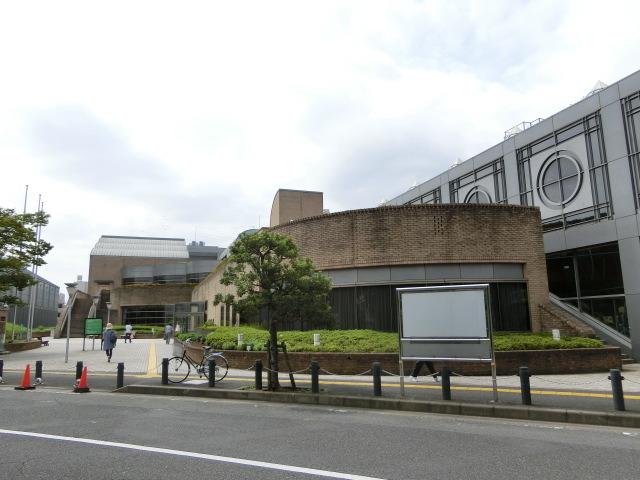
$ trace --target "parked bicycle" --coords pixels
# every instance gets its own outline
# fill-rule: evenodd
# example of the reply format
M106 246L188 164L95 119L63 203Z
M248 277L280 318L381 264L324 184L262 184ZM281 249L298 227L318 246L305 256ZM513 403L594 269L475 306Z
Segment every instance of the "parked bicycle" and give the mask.
M212 346L203 346L203 354L201 362L197 362L187 354L186 344L191 342L191 340L186 340L182 347L183 351L181 356L175 356L170 358L168 362L168 381L172 383L179 383L184 381L189 376L192 366L202 379L203 374L207 378L209 378L209 364L210 360L215 360L215 381L218 382L222 380L226 377L228 370L228 363L224 356L220 353L211 352Z

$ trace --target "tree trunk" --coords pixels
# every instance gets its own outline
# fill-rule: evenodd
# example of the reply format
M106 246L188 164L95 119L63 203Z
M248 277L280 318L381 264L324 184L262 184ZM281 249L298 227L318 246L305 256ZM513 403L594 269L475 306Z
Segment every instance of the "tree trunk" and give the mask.
M277 323L274 318L269 318L269 331L270 335L269 346L269 360L268 383L268 390L273 391L280 391L281 388L279 383L278 374L279 370L278 363L278 352Z

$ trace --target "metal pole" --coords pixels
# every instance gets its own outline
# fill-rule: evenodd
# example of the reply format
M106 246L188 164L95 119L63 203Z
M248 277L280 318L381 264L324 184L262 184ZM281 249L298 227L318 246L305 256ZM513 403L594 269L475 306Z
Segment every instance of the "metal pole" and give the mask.
M528 367L524 366L520 366L518 374L520 378L522 405L531 405L532 403L531 398L530 383L529 379L530 375Z
M450 375L451 371L448 365L441 365L442 388L442 392L443 400L451 400L450 379Z
M313 361L312 360L310 370L311 368L311 387L312 393L319 393L319 364L317 361Z
M82 374L83 368L83 363L82 361L78 361L76 365L76 385L79 385Z
M255 387L256 391L262 391L263 386L262 385L262 368L263 370L262 362L260 359L256 359L255 362Z
M162 372L161 383L164 385L168 385L169 381L168 380L168 376L169 364L168 366L169 359L167 358L163 358L162 361Z
M625 411L624 396L623 394L622 381L625 378L620 375L620 370L616 369L611 369L609 379L611 380L614 405L615 410L620 411Z
M117 389L123 388L124 384L124 364L123 362L119 362L117 368Z
M209 387L215 387L216 379L215 380L216 372L216 367L215 356L213 356L209 359L208 363L209 371Z
M42 366L43 362L41 360L37 360L39 361L36 361L35 375L35 384L42 384Z
M381 366L380 362L373 362L373 380L374 392L374 396L382 396L381 385Z

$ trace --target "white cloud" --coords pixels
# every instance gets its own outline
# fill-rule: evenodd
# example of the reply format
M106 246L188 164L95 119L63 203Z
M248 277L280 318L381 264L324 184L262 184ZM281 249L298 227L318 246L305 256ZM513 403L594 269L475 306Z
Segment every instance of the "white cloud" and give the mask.
M52 219L42 236L56 246L39 272L59 286L87 273L89 252L101 234L185 237L224 247L243 229L267 225L273 196L279 187L325 192L325 206L333 211L374 206L384 197L391 198L407 190L414 181L423 181L446 170L457 157L466 159L501 141L505 131L518 123L550 115L583 98L598 79L610 84L639 69L636 53L640 32L635 26L640 6L632 0L558 2L554 0L383 1L311 2L112 1L4 2L0 7L0 47L4 73L0 82L0 153L3 183L0 205L22 211L25 185L30 185L28 210L35 210L39 193Z

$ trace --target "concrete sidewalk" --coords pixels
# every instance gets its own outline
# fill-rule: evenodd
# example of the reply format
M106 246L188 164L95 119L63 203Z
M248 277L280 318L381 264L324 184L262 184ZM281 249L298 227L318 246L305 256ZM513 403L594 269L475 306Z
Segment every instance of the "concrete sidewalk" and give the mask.
M615 411L609 372L573 375L534 375L529 378L533 406L523 406L521 400L520 379L517 375L497 377L496 382L498 402L494 402L493 379L486 376L451 376L451 400L442 400L442 386L430 377L421 377L418 383L409 382L390 372L381 378L381 395L375 395L371 371L358 376L330 375L320 371L320 394L258 392L251 389L255 382L255 372L251 369L243 370L230 368L226 380L209 389L207 379L201 379L193 371L187 380L181 384L161 385L161 359L174 356L174 346L161 339L134 339L131 344L119 339L110 364L100 346L100 341L84 340L74 338L69 341L68 352L66 339L50 340L49 345L32 350L0 356L4 369L4 387L17 386L27 363L34 372L36 361L42 361L43 369L51 380L46 388L54 388L57 380L52 373L75 376L77 362L81 361L95 379L93 389L114 390L118 362L125 365L125 387L117 391L126 393L200 396L257 401L283 401L298 403L434 412L488 416L555 421L573 421L640 428L640 364L627 364L622 371L625 407L625 411ZM296 386L310 392L311 382L310 370L295 373ZM289 374L280 372L282 386L289 386ZM266 379L263 371L263 383L266 388ZM455 363L451 367L455 374Z

